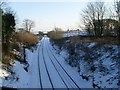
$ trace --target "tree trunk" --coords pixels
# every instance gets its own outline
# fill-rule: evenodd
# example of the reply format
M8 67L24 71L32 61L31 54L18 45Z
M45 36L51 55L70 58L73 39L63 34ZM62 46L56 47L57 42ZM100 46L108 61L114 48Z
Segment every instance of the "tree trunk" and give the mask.
M26 62L26 57L25 46L23 46L23 56L24 54L23 58L23 62Z

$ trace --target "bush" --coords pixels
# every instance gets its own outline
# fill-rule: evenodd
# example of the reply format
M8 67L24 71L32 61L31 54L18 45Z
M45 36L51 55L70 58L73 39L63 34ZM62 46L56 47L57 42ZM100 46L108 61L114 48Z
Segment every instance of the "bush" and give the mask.
M108 44L118 44L119 42L118 37L114 36L103 36L99 37L89 36L81 36L80 39L81 40L84 42L93 42L102 43L100 44L104 43L105 45L105 43Z
M74 37L70 37L69 40L72 42L78 42L80 39L80 37L76 36L72 36Z
M2 46L0 41L0 64L2 61Z
M38 40L37 36L29 32L25 31L19 31L21 32L16 32L15 37L16 41L19 42L24 45L28 46L29 45L33 45L37 43L38 41Z
M64 38L63 37L64 32L59 30L60 31L52 31L48 32L48 36L53 40Z
M29 32L25 31L19 31L21 32L17 32L13 34L13 35L9 41L9 42L4 43L3 41L2 44L3 45L2 52L2 63L5 64L9 64L13 62L15 62L13 61L18 58L15 57L19 56L20 58L21 52L22 54L21 49L23 45L29 48L30 47L35 46L38 41L38 37L35 35Z

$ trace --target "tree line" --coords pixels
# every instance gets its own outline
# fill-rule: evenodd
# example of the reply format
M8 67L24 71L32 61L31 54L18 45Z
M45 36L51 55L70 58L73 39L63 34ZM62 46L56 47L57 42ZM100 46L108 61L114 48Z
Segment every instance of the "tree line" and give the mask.
M85 26L86 31L90 34L88 35L101 36L107 35L114 36L120 36L120 1L118 0L119 1L115 1L113 6L113 10L111 7L111 12L109 13L108 11L110 11L110 7L109 10L108 9L109 5L108 5L103 2L89 2L84 10L83 10L81 15Z

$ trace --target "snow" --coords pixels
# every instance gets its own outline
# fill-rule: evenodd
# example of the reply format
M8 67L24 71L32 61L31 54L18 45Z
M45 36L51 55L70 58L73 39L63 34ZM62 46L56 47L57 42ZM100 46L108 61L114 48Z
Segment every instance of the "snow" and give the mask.
M81 36L86 35L87 35L87 32L86 31L82 31L73 30L66 32L63 37L67 37L74 36L83 35Z
M10 74L1 68L0 69L0 87L2 87L2 82L3 84L2 80Z
M117 55L118 55L118 46L116 45L104 44L101 46L100 47L97 43L93 42L88 42L90 43L85 43L84 45L89 48L90 51L95 52L94 54L99 55L101 55L97 57L99 58L95 58L93 61L93 64L98 68L94 71L96 72L92 72L88 69L90 69L90 63L89 65L87 61L82 60L82 58L80 58L80 69L81 69L80 73L79 73L82 78L82 74L84 76L90 77L89 78L88 82L85 82L83 87L83 85L83 84L81 84L82 86L79 86L85 88L85 86L89 88L92 87L93 80L93 76L95 80L94 82L95 84L102 88L118 88L119 86L117 85L118 79L119 81L118 75L119 69L117 65L117 61L116 61L111 58ZM55 55L60 60L59 62L64 66L67 71L67 68L69 73L69 69L70 70L74 69L74 71L76 70L77 72L77 68L73 67L72 68L72 69L69 68L70 67L66 61L65 63L65 59L68 55L68 54L67 50L63 49L62 49L60 53ZM83 57L85 54L84 50L80 49L79 51L80 55L80 57ZM103 71L101 73L99 66L100 68L100 62L102 66L105 67ZM51 46L51 50L55 53L57 49L55 49L50 45ZM54 46L54 48L57 48L55 46ZM81 81L83 82L83 78ZM82 82L78 82L80 83ZM77 78L78 80L78 77Z
M2 69L1 67L0 70L0 77L5 77L9 75L7 71Z
M59 87L66 88L61 79L60 78L59 74L57 73L53 65L49 59L49 57L45 57L45 61L46 59L45 63L46 62L49 73L52 83L53 81L53 86L56 88L61 88ZM50 56L46 53L48 52L46 50L44 46L44 55L47 54L45 55ZM54 72L54 73L53 74L53 72Z
M12 87L16 88L18 85L19 83L19 86L24 86L22 87L26 86L26 84L27 80L25 79L27 79L26 76L27 73L22 72L24 71L21 64L20 64L17 60L13 69L13 71L17 72L16 73L16 76L19 76L20 80L16 81L17 80L13 78L17 78L15 76L11 77L10 75L10 79L5 80L7 79L3 80L3 85L8 87ZM23 81L23 74L25 78ZM22 78L21 79L21 77L22 77Z
M29 71L28 69L28 75L26 76L29 76L29 86L27 87L32 88L39 88L40 86L39 77L38 64L38 54L39 48L36 49L38 50L36 50L33 52L32 52L28 50L27 53L27 57L29 64L29 69L28 67ZM36 83L30 83L32 82L38 82Z
M89 44L88 47L91 48L95 46L96 44L97 43L93 42Z
M16 75L13 77L18 77L19 78L18 81L12 80L12 78L9 79L11 80L4 80L6 79L1 80L3 81L3 86L11 87L18 88L39 88L40 87L38 78L38 68L37 70L38 66L36 65L37 63L37 58L38 54L37 56L38 51L39 50L37 50L33 52L29 51L31 50L26 49L27 60L28 60L30 65L28 69L30 70L28 71L27 73L24 69L25 66L19 62L17 61L15 61L15 65L13 67L13 71L14 71ZM30 83L32 82L37 82L39 83Z
M59 57L57 53L56 55L54 50L53 52L57 58L58 58L59 62L69 74L75 81L79 86L81 88L92 88L91 81L89 82L87 81L82 79L78 72L77 72L70 66L66 63L63 57ZM51 45L49 42L48 46L49 44L49 48L50 46L52 51L53 50ZM48 38L48 40L49 40L49 39Z
M39 41L38 48L33 52L29 51L31 50L26 49L27 61L29 62L29 66L28 71L27 73L24 69L25 66L19 62L17 61L16 61L14 66L13 67L13 71L15 72L15 76L13 77L17 77L20 79L16 80L14 79L4 80L3 85L8 87L25 88L40 88L40 78L42 82L42 87L45 88L53 88L51 87L58 88L68 88L66 87L73 88L71 87L76 88L78 87L74 84L76 83L81 88L83 85L83 83L87 83L83 86L86 87L90 87L90 85L84 80L83 80L75 70L65 63L63 58L59 56L57 59L58 59L60 64L63 66L66 71L70 76L71 78L68 77L68 76L62 68L55 60L55 59L49 50L47 50L48 48L48 45L44 45L45 42L45 44L50 43L49 40L48 38L44 38L46 39L42 39L40 43ZM52 48L51 43L49 46L49 48L50 46L52 51ZM54 52L55 56L57 56L55 52L53 50L53 54ZM42 76L39 76L39 68L40 70L40 75ZM35 82L36 83L31 83L31 82ZM38 64L38 62L39 63L39 67ZM45 65L46 62L46 67ZM49 77L48 75L49 72ZM43 52L42 50L43 48ZM48 72L46 71L48 70ZM50 80L51 78L51 82ZM74 83L73 81L74 79ZM51 83L52 80L52 84ZM53 86L51 85L53 84ZM39 59L39 62L38 61ZM47 67L47 70L46 69Z
M20 63L21 62L16 61L12 68L12 70L16 73L13 76L6 72L5 70L1 69L0 70L0 85L3 86L21 88L54 88L79 88L93 88L92 83L93 85L93 78L92 80L93 76L95 79L94 83L97 84L103 88L114 88L118 87L116 83L117 83L117 79L114 79L114 77L116 77L118 70L115 65L117 63L110 58L114 55L111 55L109 51L104 51L102 48L101 52L97 51L99 53L103 56L94 61L94 64L97 68L99 65L99 60L102 60L103 63L101 64L104 66L108 69L109 73L110 74L105 74L108 72L99 72L98 68L95 72L88 71L89 67L88 63L84 61L81 59L80 63L81 73L77 72L76 68L71 67L65 60L66 56L68 56L68 54L66 50L64 49L58 53L56 53L56 51L51 44L49 39L48 37L44 37L37 45L37 47L32 53L30 50L26 49L26 53L28 64L29 62L28 72L25 71L25 65ZM87 47L91 49L95 49L93 47L98 44L94 43L96 42L91 42L86 45L88 45ZM89 80L86 80L82 78L82 75L86 75L89 76ZM113 45L114 53L116 55L118 51L116 51L117 46L115 45ZM82 50L78 53L82 53L79 55L81 56L85 55L83 50L82 52ZM5 77L9 76L10 78L6 80Z

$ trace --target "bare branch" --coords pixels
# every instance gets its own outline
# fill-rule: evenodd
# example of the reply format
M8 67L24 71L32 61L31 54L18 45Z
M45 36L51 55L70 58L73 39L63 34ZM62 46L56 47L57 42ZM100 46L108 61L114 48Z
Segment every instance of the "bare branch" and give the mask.
M29 19L25 19L24 21L23 19L23 26L25 29L25 30L30 32L31 30L35 25L33 21Z

